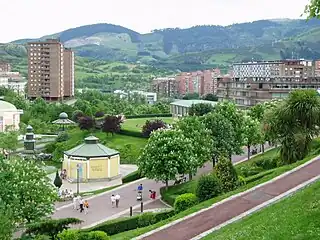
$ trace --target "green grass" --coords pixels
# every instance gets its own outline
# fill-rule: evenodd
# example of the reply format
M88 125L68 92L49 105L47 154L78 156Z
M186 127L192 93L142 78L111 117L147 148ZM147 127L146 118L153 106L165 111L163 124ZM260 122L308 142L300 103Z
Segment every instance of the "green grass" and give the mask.
M115 185L117 186L107 187L109 188L104 188L93 191L85 192L79 194L82 196L95 195L109 191L110 191L118 187L123 186L121 185Z
M142 118L130 119L126 119L126 120L122 125L122 129L137 132L141 132L143 127L147 120L160 119L164 121L166 123L170 124L174 121L172 117L161 117L159 118Z
M113 240L128 240L148 232L167 224L171 222L184 217L201 210L209 207L214 204L233 195L243 192L260 184L264 183L268 181L305 163L320 154L319 148L315 148L305 159L289 165L282 166L271 170L266 171L263 176L247 184L240 187L233 191L229 192L208 200L197 205L170 218L153 225L146 227L134 230L129 231L119 234L110 237ZM190 184L189 187L192 188L192 184ZM319 141L316 142L319 144ZM265 174L266 172L269 174Z
M202 239L207 240L213 239L216 240L242 240L275 239L279 240L296 239L303 239L307 240L316 239L320 239L320 183L319 181L290 197L285 199L280 202L266 208L238 222L229 225L216 232L213 233Z

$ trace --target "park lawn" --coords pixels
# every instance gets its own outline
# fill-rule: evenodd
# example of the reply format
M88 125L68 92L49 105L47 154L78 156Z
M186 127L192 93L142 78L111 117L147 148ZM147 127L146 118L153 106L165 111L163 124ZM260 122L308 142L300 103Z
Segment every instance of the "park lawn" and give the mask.
M163 221L157 223L146 227L133 230L111 236L110 236L112 240L128 240L136 237L165 225L178 219L182 218L206 208L207 208L218 202L231 196L245 191L254 187L258 185L266 182L276 177L297 167L305 163L320 154L320 148L315 148L317 149L312 150L308 156L304 159L295 163L288 165L283 166L263 172L256 174L259 176L252 176L250 181L246 184L232 191L218 196L203 202L184 211L179 213L176 215ZM192 183L194 184L193 188L191 182L188 188L193 189L196 183ZM319 141L317 138L317 142ZM254 158L251 159L254 160Z
M247 240L270 239L284 240L291 239L320 239L320 180L310 186L298 192L292 196L281 201L247 217L242 220L229 225L201 239L209 240L211 239L218 240Z
M174 122L172 121L175 120L171 117L158 117L160 118L155 117L153 118L142 118L126 119L124 123L122 124L121 128L124 130L132 131L137 132L141 132L142 130L142 128L145 124L147 120L161 119L162 120L166 123L170 124Z

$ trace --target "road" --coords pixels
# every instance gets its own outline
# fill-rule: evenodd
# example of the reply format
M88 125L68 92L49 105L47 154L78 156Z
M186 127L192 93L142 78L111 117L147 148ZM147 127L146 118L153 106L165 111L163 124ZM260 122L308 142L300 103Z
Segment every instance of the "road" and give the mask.
M129 210L130 206L138 206L140 203L136 201L136 190L137 186L141 183L144 187L144 191L143 200L145 204L149 203L148 194L148 190L152 189L159 193L161 187L165 186L163 183L148 179L141 179L132 184L127 184L116 189L111 191L88 198L90 206L90 210L89 214L85 215L76 211L72 209L72 204L67 204L67 205L58 207L53 215L53 218L62 218L73 217L78 218L84 221L81 227L86 227L95 225L105 221L113 217L121 216L125 214ZM120 204L119 208L111 208L110 198L112 194L119 194L121 197ZM212 171L212 163L208 162L203 168L200 168L197 174L198 176ZM236 163L247 158L246 148L244 148L244 154L240 155L232 156L233 163Z

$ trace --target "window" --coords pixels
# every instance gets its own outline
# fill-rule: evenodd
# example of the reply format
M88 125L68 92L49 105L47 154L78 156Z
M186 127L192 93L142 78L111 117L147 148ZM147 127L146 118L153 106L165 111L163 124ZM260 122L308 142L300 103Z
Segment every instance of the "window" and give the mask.
M263 87L263 83L259 83L259 89L262 89Z

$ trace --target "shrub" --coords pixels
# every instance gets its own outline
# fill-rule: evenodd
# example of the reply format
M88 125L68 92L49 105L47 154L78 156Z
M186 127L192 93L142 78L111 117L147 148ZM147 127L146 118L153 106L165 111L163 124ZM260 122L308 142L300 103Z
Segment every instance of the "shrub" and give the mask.
M57 170L55 178L54 183L55 186L60 189L60 187L61 187L63 183L62 184L62 180L59 175L59 174Z
M238 169L238 173L243 176L246 177L250 176L255 175L263 171L264 169L255 165L254 163L248 163L250 164L245 164L240 167L236 168Z
M275 157L269 157L271 158L265 157L267 158L261 158L259 159L254 161L254 163L257 167L261 167L262 169L267 170L273 169L278 167L278 159Z
M237 173L230 159L224 157L220 157L216 166L215 165L216 174L218 178L221 183L222 189L225 193L226 192L233 190L237 187L238 183L238 178Z
M72 114L72 121L73 121L77 123L78 123L79 118L83 117L84 116L85 116L83 112L79 110L75 110Z
M56 140L58 142L64 142L68 140L69 138L69 137L68 133L63 131L64 132L59 132L58 136Z
M210 175L205 175L201 176L198 182L196 190L196 196L198 197L199 201L204 201L212 198L216 196L220 193L221 193L221 185L217 177L213 174L208 174Z
M108 240L110 239L106 233L101 231L91 231L93 232L89 232L86 237L86 240ZM85 240L84 238L83 240Z
M94 128L95 127L95 123L94 119L88 116L83 116L78 119L79 127L82 130L90 130Z
M57 235L59 240L79 240L79 235L80 235L78 230L63 230L62 232Z
M104 116L106 114L102 111L99 111L95 113L95 118L100 118Z
M238 179L238 185L241 186L246 185L246 180L243 176L239 176Z
M122 117L120 116L113 116L110 115L106 116L102 125L102 131L107 133L111 133L112 134L120 132L122 120Z
M174 204L174 208L177 213L185 210L197 204L198 200L195 194L191 193L186 193L177 197Z
M33 239L36 240L51 240L51 238L49 236L45 235L38 235Z
M149 137L152 132L162 128L165 128L166 124L161 120L160 119L156 119L154 120L147 120L145 124L142 129L142 135L145 137Z
M141 132L128 130L124 129L121 129L119 133L119 134L128 136L141 138L145 138L142 134Z
M122 183L126 183L134 181L139 179L143 177L142 176L139 170L135 171L129 174L123 178L122 179Z
M124 117L127 119L142 118L147 118L162 117L172 117L172 114L170 113L166 113L162 114L148 114L134 115L130 115Z
M165 211L157 213L145 213L141 215L136 216L117 219L109 221L106 222L96 226L89 229L83 230L83 232L99 231L103 231L109 235L114 235L120 233L138 228L145 227L158 222L166 219L174 215L174 210L169 210L171 211Z

